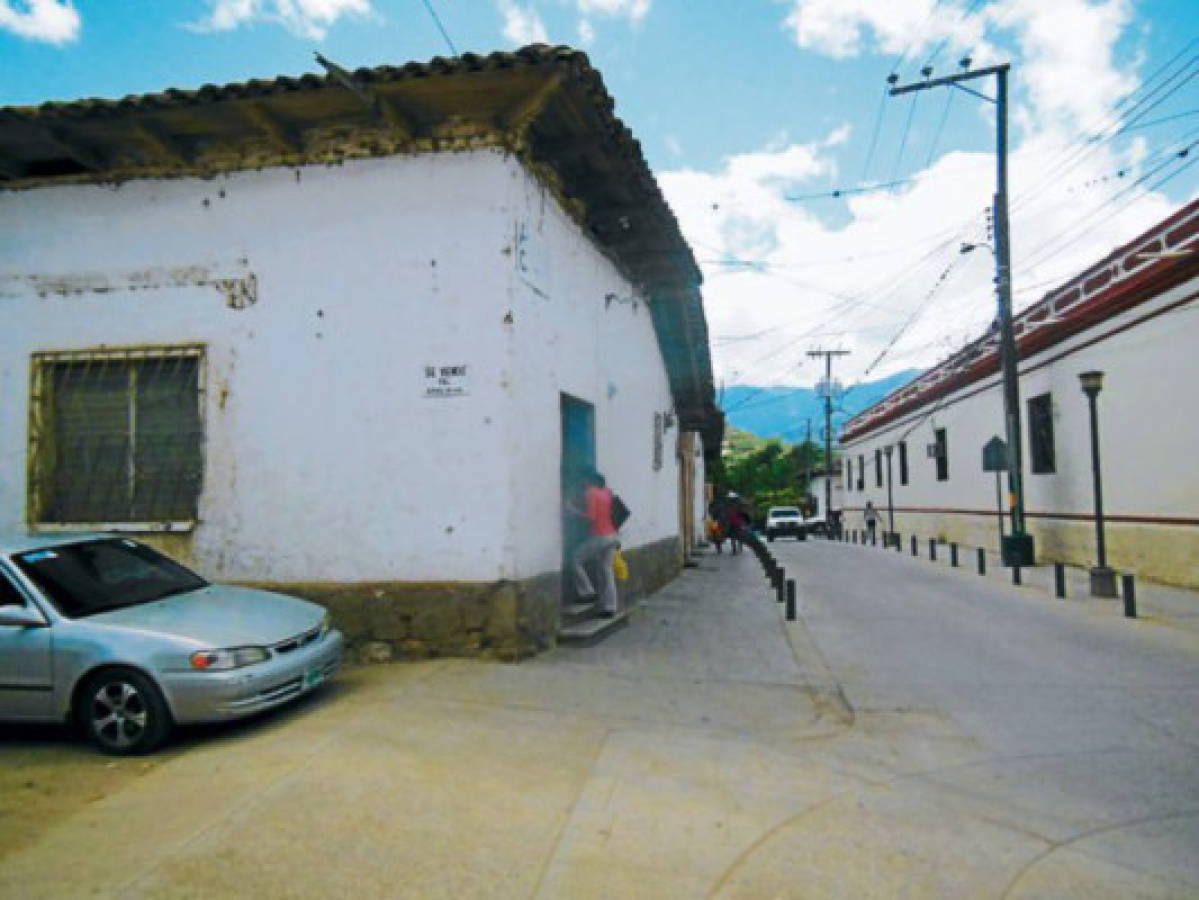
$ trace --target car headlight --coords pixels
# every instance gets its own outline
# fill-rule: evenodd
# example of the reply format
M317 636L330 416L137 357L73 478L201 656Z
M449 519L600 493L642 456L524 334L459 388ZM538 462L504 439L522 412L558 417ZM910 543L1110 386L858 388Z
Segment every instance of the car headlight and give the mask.
M206 671L217 671L234 669L266 661L270 656L267 648L259 646L247 646L233 648L199 651L190 655L190 663L194 669Z

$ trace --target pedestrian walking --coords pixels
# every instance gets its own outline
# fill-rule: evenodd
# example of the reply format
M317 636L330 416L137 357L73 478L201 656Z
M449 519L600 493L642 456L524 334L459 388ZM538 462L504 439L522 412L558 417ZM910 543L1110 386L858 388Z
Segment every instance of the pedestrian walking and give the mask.
M872 543L874 542L878 518L878 514L871 501L868 500L865 505L864 514L864 519L869 538Z
M733 554L739 553L746 538L746 531L750 520L743 501L738 497L731 495L727 513L728 533Z
M615 582L613 559L620 546L617 528L613 522L613 493L606 485L604 477L592 468L584 473L583 508L578 508L568 502L568 509L586 520L588 534L572 554L572 565L577 595L582 599L596 598L597 590L586 568L589 563L595 562L598 567L600 616L613 617L619 610L619 599Z

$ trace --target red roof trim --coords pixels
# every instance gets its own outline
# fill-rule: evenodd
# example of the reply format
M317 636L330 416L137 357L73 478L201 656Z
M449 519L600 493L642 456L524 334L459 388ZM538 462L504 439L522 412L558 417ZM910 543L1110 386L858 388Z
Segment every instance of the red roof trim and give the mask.
M1195 200L1112 253L1016 316L1013 322L1019 359L1025 359L1144 302L1199 274L1199 200ZM992 331L851 419L843 430L841 442L854 439L999 371L998 334ZM1196 251L1178 258L1140 259L1137 254L1179 250L1184 245L1192 245Z

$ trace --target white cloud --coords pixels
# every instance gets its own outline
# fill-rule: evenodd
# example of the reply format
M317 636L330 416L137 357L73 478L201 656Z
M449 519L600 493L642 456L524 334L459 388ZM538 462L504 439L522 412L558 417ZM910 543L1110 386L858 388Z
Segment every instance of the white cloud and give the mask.
M597 14L613 17L625 17L635 24L640 22L649 12L651 5L651 0L577 0L579 12L584 15Z
M867 50L878 50L892 55L907 50L914 55L946 39L956 46L972 46L982 39L981 19L965 16L961 6L929 0L890 0L884 3L877 0L794 0L794 7L785 20L785 25L800 48L815 50L837 58L855 56Z
M522 7L512 0L500 0L499 7L504 19L502 33L505 38L514 44L523 45L534 43L548 43L547 31L542 20L532 7Z
M1097 3L1090 0L1057 0L1050 4L1037 0L1005 0L992 6L989 14L995 25L1016 30L1020 53L1016 76L1027 92L1032 116L1043 127L1065 127L1075 129L1092 126L1117 99L1135 87L1136 80L1116 67L1113 48L1132 17L1131 0L1109 0Z
M69 0L17 0L0 0L0 30L7 30L22 38L54 44L65 44L77 40L81 29L81 18Z
M1000 51L993 41L1003 38L1015 44L1012 82L1018 82L1027 97L1027 105L1016 110L1015 120L1026 128L1056 127L1079 128L1095 122L1115 99L1135 86L1135 80L1115 67L1114 46L1132 19L1132 0L997 0L968 17L964 0L895 0L792 0L793 5L783 24L800 48L817 51L838 59L870 53L902 54L900 68L910 76L936 47L940 66L961 51L969 51L976 66L1014 56Z
M985 331L995 316L993 259L985 249L965 257L958 252L961 241L987 241L983 213L994 189L994 156L987 153L946 153L902 192L880 192L792 203L786 196L822 191L836 171L827 148L841 136L838 129L813 143L776 146L731 158L715 173L687 170L660 172L658 179L705 274L704 293L717 379L732 383L812 384L820 375L803 354L814 346L842 347L853 352L840 366L842 378L852 384L894 339L895 344L868 377L875 378L904 368L929 366ZM1072 153L1072 145L1053 135L1025 142L1010 158L1015 306L1018 311L1104 255L1108 250L1167 215L1172 206L1158 194L1102 207L1113 191L1101 178L1134 161L1107 148L1084 159L1064 177L1046 182L1046 172Z
M189 26L198 31L230 31L247 24L266 22L281 24L296 35L312 40L322 40L337 21L346 16L368 17L374 13L370 0L209 0L210 15Z
M818 345L851 349L841 373L850 383L883 353L871 379L903 368L930 366L988 328L995 315L993 255L983 250L963 257L958 251L960 241L991 241L982 229L995 184L995 159L991 153L946 153L915 174L902 191L847 194L839 198L810 198L839 180L833 160L851 135L845 125L805 144L778 144L728 159L718 172L666 171L658 179L705 271L704 291L717 377L729 382L811 384L822 374L805 362L804 351ZM1121 69L1114 50L1132 20L1131 0L997 0L966 18L966 0L791 0L785 28L799 47L838 58L866 54L904 54L900 73L906 80L936 46L940 65L967 50L978 66L1011 59L1014 102L1009 160L1014 306L1019 311L1171 212L1171 202L1132 183L1153 162L1144 139L1078 149L1079 133L1093 130L1119 97L1136 87L1135 66ZM993 129L994 106L979 102L978 111ZM787 202L787 194L809 196L804 202Z
M595 30L591 23L588 19L580 19L577 27L580 43L585 46L589 46L595 40Z

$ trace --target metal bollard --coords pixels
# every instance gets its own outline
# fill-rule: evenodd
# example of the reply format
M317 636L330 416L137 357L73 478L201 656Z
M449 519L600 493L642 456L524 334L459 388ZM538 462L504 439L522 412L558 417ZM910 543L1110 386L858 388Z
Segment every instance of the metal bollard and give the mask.
M1122 575L1122 590L1124 605L1124 613L1127 618L1137 618L1134 577L1131 573Z
M796 582L792 579L788 579L786 583L786 596L785 617L787 621L795 621L797 617L796 602Z
M911 538L911 553L914 557L918 556L918 542L917 538L914 534Z
M896 551L902 553L902 542L901 537L899 533L895 533L893 536L893 544Z
M957 542L950 543L950 559L951 567L957 568L959 564L959 554Z
M1066 598L1066 588L1065 567L1063 563L1058 562L1054 564L1055 590L1055 596L1060 599Z
M786 585L785 580L785 573L781 568L779 571L779 576L775 583L776 591L776 601L782 604L785 600Z
M877 546L877 533L874 531L870 531L870 540L871 546Z
M929 561L936 561L937 558L936 553L936 538L929 538Z
M1021 574L1021 567L1015 564L1012 568L1012 583L1015 585L1022 585Z
M986 563L985 550L981 547L977 549L977 566L979 575L986 575Z

